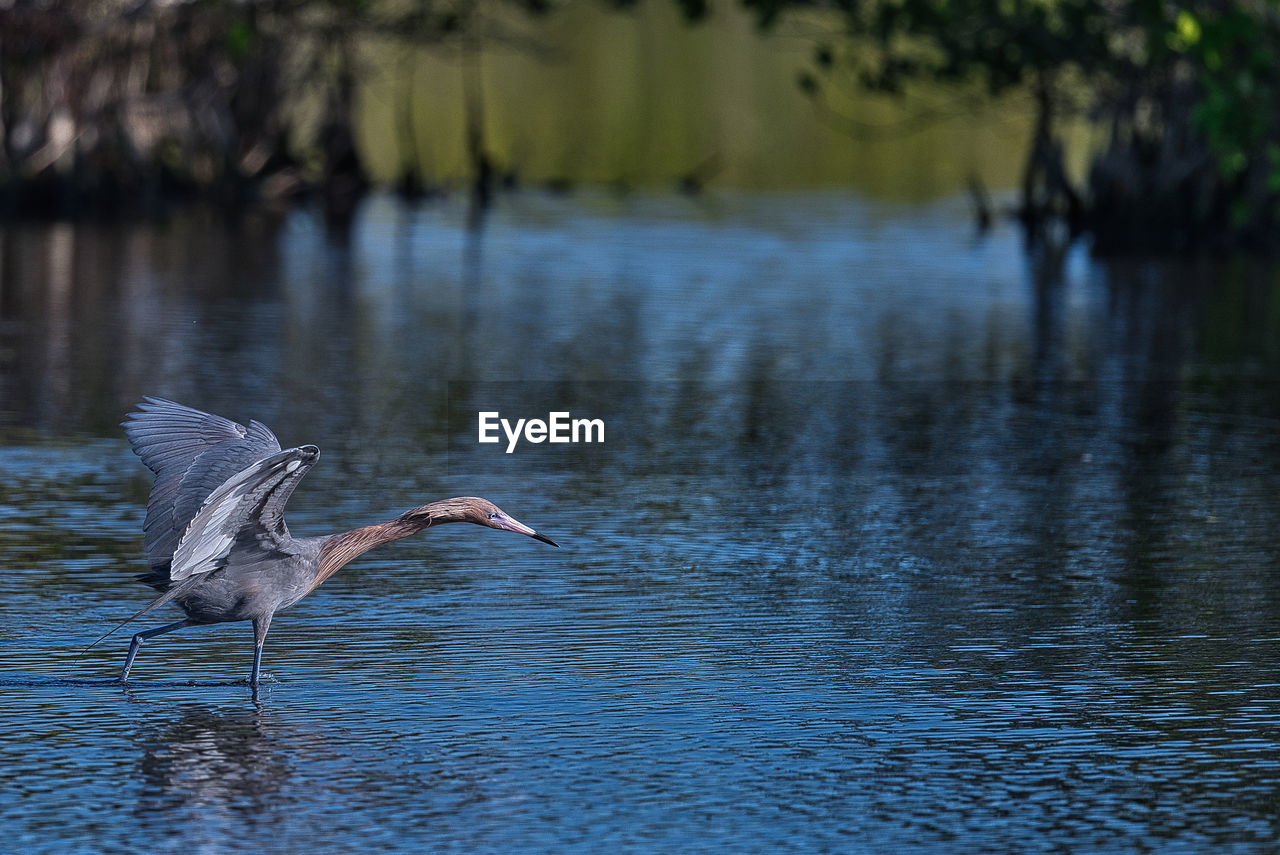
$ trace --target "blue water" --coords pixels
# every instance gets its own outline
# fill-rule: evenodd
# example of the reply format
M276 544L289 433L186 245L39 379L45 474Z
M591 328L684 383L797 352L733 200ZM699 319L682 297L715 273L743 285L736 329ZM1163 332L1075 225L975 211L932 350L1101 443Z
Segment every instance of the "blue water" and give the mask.
M890 208L836 195L688 200L514 197L475 235L452 202L414 208L375 198L341 239L305 213L233 229L192 219L155 227L44 227L5 232L0 328L0 803L7 852L489 852L1273 851L1280 766L1280 601L1275 592L1280 457L1270 275L1246 265L1095 262L1083 249L1029 256L1012 227L976 239L960 205ZM370 552L274 622L263 662L269 677L256 706L243 682L253 649L247 624L181 630L144 646L128 692L114 685L133 626L83 650L142 604L140 529L149 481L115 424L148 392L272 426L286 444L317 443L323 457L291 501L290 529L307 535L362 525L443 495L483 494L563 546L455 525ZM479 446L474 413L487 408L531 418L562 408L607 422L604 445ZM167 611L141 619L138 629L177 619Z

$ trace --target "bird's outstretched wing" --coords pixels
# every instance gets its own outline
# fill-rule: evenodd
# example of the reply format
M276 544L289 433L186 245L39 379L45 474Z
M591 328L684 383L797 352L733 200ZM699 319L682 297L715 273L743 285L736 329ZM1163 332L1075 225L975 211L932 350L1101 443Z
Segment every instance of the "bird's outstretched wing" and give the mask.
M148 397L121 423L133 449L156 476L149 500L144 526L144 550L151 568L161 568L168 563L194 519L213 493L229 479L261 460L281 450L278 440L266 426L252 420L248 428L222 417L159 398Z
M290 537L283 519L284 506L301 479L320 457L318 448L308 445L279 452L255 463L228 479L216 489L193 519L174 551L168 577L173 583L220 567L239 540L242 549L259 550L265 553L286 543Z

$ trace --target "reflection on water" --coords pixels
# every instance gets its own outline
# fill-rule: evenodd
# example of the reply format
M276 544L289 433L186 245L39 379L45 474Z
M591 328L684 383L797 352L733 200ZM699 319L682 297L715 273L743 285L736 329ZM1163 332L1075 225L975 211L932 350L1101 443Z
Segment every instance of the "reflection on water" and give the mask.
M336 843L339 851L431 841L403 817L415 802L425 799L441 804L466 802L470 786L439 779L426 764L387 746L372 747L339 726L319 726L301 717L260 710L215 709L188 705L165 713L162 722L139 729L133 738L139 766L129 777L139 786L133 818L146 839L200 852L259 846L268 851L302 851L323 841Z
M213 830L219 837L227 832L224 826L239 825L249 834L270 834L272 803L277 800L293 772L293 755L281 753L258 712L219 714L196 708L142 736L140 770L143 793L135 809L139 824L164 834L173 833L200 848L201 841L190 840L192 829ZM306 750L301 750L296 761L306 763Z
M5 823L24 852L172 850L297 852L322 837L330 850L670 851L690 844L728 851L968 850L1265 849L1277 838L1273 801L1280 778L1277 559L1278 404L1272 273L1243 265L1096 264L1083 255L1027 259L1012 232L974 244L952 209L893 210L822 196L726 199L718 212L666 201L516 200L469 243L462 210L371 204L346 243L330 242L303 214L271 227L29 230L3 237L0 493L0 669ZM353 527L442 495L483 494L565 545L557 551L457 525L368 554L272 624L261 709L241 684L253 649L247 624L181 631L146 646L130 696L105 682L121 667L127 631L82 655L92 639L147 600L134 582L147 480L114 425L144 391L271 424L285 442L317 442L324 456L293 499L290 526L299 535ZM531 418L561 407L608 422L604 446L522 445L515 454L475 443L476 410Z

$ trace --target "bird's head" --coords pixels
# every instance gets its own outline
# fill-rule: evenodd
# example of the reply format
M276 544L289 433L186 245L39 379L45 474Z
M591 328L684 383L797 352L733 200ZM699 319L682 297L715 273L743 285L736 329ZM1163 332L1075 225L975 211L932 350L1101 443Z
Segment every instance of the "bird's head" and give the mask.
M476 497L460 497L436 502L407 511L400 519L420 528L454 522L467 522L492 528L522 534L553 546L559 547L557 543L507 514L487 499Z

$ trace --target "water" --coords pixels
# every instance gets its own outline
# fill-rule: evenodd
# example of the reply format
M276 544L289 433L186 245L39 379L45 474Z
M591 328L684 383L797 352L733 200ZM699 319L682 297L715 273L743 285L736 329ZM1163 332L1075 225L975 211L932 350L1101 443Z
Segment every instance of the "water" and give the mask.
M158 228L38 227L4 234L0 299L0 689L3 849L18 852L295 852L322 843L326 851L1272 851L1278 836L1273 795L1280 781L1280 608L1273 579L1280 530L1273 275L1245 264L1094 263L1082 251L1027 257L1012 229L976 241L959 205L899 209L825 195L720 197L709 209L682 200L516 197L471 237L461 208L370 202L347 240L331 239L306 213L231 229L193 219ZM250 627L236 624L180 631L143 648L128 693L115 685L129 630L83 648L148 599L134 582L148 480L114 425L142 393L164 394L240 419L261 418L287 443L316 442L323 456L291 502L290 527L305 534L355 527L442 495L482 494L563 544L559 550L516 536L456 525L372 551L272 624L261 705L249 702ZM535 418L560 407L607 422L604 445L479 446L476 411Z

